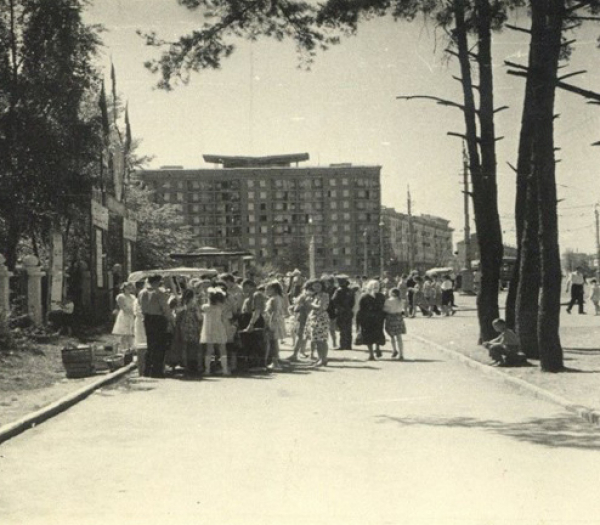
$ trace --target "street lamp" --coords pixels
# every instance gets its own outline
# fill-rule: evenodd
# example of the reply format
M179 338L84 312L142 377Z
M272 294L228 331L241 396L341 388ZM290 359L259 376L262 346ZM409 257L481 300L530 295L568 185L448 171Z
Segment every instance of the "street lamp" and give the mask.
M379 224L380 248L379 246L380 257L380 278L383 279L384 275L384 228L385 224L382 218Z
M367 247L368 233L366 229L363 233L364 247L363 276L366 277L368 276L368 254Z

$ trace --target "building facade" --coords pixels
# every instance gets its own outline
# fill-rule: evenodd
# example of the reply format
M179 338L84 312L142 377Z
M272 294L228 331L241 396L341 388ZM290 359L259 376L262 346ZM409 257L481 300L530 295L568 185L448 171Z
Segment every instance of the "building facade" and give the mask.
M205 155L205 161L223 166L212 169L180 169L176 167L138 171L135 176L155 191L158 202L177 204L197 237L197 247L208 246L223 249L249 250L261 263L283 259L294 261L294 257L308 258L308 246L314 240L316 273L335 271L361 273L364 266L364 244L365 232L376 232L380 221L381 193L380 180L381 166L353 166L349 164L332 165L327 167L304 167L297 164L308 159L307 154L264 157L229 157ZM371 242L367 251L367 268L378 269L379 252Z
M397 274L414 269L425 270L434 267L440 267L453 266L454 257L453 246L453 230L446 219L430 215L410 215L398 212L394 208L382 207L382 219L384 226L384 254L391 273Z

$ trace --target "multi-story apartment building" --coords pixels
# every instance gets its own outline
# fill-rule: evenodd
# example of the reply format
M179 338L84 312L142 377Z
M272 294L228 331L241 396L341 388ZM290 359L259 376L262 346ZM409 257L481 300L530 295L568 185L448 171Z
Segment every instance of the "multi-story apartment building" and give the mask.
M386 262L394 273L415 269L425 270L433 267L450 266L454 258L453 251L453 230L449 225L448 220L430 215L420 215L416 216L398 212L394 208L382 207L382 218L384 226L384 251Z
M308 154L264 157L235 157L204 155L205 161L223 166L211 169L182 169L175 167L138 171L136 176L156 191L156 198L162 201L179 205L187 223L191 225L197 238L197 247L208 246L224 249L249 250L258 260L269 261L290 253L293 245L304 245L306 254L312 237L315 249L315 266L318 274L325 271L340 271L361 273L364 263L364 233L377 231L380 218L381 197L380 180L381 166L353 166L349 164L340 164L323 167L298 166L299 162L308 160ZM379 252L369 249L367 253L367 266L372 269L378 268Z

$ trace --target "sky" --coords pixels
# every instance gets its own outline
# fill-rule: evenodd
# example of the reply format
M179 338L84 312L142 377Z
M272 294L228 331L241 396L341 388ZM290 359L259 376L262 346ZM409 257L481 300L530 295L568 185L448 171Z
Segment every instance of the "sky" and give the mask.
M461 112L426 101L397 101L399 95L430 95L461 101L460 84L451 77L458 74L458 64L444 56L444 38L426 21L395 22L387 16L361 24L357 35L318 55L310 70L301 69L292 41L237 41L235 53L223 62L221 70L193 73L190 83L168 93L154 88L158 79L144 68L143 61L160 56L158 50L147 46L136 30L155 31L166 40L175 38L198 26L203 16L178 5L177 0L95 0L86 13L86 22L103 24L104 52L99 59L109 84L110 62L115 64L118 93L128 102L133 137L141 140L139 153L154 157L148 168L177 164L189 169L206 167L202 154L245 155L267 155L307 152L311 159L302 165L325 166L334 163L382 166L382 204L406 213L409 187L414 214L433 214L450 220L455 242L463 238L464 222L461 140L447 135L447 131L464 132ZM561 251L596 252L594 204L600 200L600 148L590 144L600 139L600 106L589 105L577 95L559 92L557 98L556 144L561 162L557 166L560 241ZM499 205L505 243L515 245L514 218L515 176L509 164L516 165L524 79L507 75L504 59L527 64L528 40L525 34L507 30L494 36L493 48L496 105L510 108L497 114L498 156ZM596 48L600 25L578 29L572 59L562 72L586 70L586 74L568 80L584 88L600 91L600 50ZM513 23L529 28L529 20L524 12L514 14Z

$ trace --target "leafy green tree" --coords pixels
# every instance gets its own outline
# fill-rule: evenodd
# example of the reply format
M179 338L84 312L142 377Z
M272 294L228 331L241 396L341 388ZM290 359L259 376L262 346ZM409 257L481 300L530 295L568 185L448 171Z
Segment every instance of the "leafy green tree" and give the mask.
M136 262L137 269L165 268L174 266L174 261L168 257L170 253L184 253L189 251L194 244L194 237L191 227L185 224L180 208L176 205L168 204L161 205L155 202L153 191L146 188L135 182L126 185L126 196L128 207L134 211L138 225L138 235L136 245Z
M9 266L14 266L19 242L24 238L47 233L53 224L71 220L76 210L87 204L81 196L90 193L94 176L97 145L97 120L94 114L85 112L97 82L93 61L99 46L98 28L85 25L82 21L83 0L0 0L0 182L4 191L0 194L0 216L4 245Z

